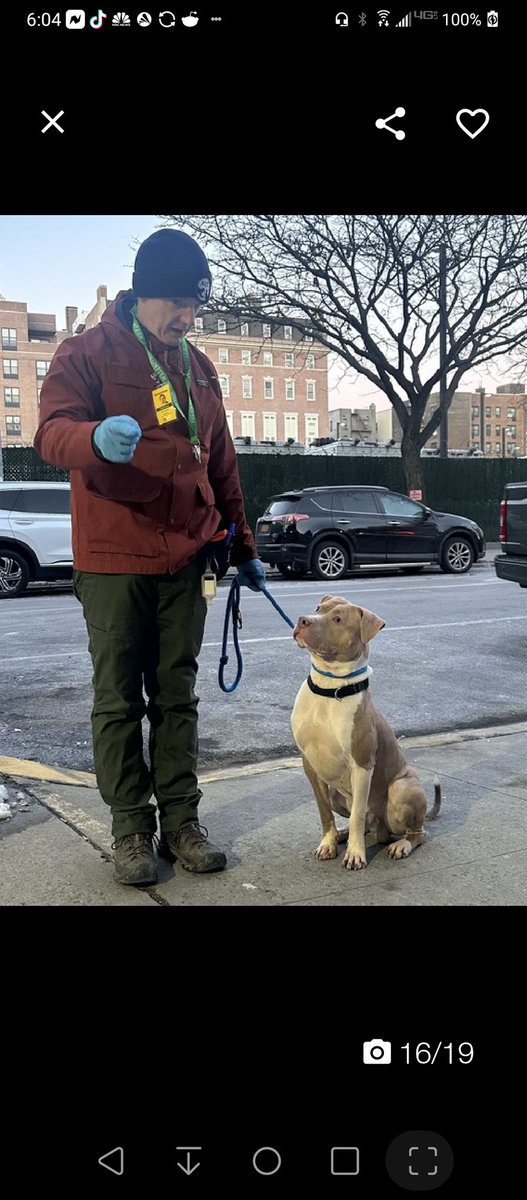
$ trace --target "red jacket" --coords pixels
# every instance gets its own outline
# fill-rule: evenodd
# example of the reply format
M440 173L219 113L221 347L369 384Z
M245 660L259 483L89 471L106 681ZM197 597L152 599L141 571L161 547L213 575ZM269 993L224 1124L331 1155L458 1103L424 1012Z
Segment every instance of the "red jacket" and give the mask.
M129 314L133 293L120 294L106 310L99 325L79 335L64 340L55 353L41 390L40 421L33 445L44 460L71 471L72 533L74 568L87 572L156 574L174 572L188 563L219 528L236 523L231 560L236 565L256 556L254 540L246 520L235 451L227 424L217 373L211 361L191 344L192 393L201 445L201 464L193 456L186 420L182 417L159 426L151 394L156 385L146 351L133 334ZM144 431L130 464L107 464L97 457L92 445L92 431L105 417L124 414L134 417ZM170 350L149 334L151 351L164 367L176 391L181 410L188 411L180 348Z

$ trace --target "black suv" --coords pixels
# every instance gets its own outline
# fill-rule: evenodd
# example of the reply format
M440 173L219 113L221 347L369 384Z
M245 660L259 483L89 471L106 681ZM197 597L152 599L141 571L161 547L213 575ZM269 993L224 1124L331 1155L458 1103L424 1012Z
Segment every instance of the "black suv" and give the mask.
M424 505L381 486L336 486L306 488L300 491L285 492L272 498L256 526L256 548L262 561L278 568L284 577L300 577L310 570L320 580L335 582L356 566L377 565L401 565L402 570L411 573L421 570L424 563L437 563L444 571L459 574L467 573L475 560L485 557L485 535L476 523L467 518L433 511Z

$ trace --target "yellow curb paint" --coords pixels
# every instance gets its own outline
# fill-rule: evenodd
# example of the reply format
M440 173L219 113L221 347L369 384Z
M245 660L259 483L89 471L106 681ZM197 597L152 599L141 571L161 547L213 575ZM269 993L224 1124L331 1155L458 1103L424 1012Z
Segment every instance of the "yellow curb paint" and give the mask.
M87 772L56 768L30 760L21 760L0 755L0 773L50 782L69 784L93 788L97 787L95 775Z

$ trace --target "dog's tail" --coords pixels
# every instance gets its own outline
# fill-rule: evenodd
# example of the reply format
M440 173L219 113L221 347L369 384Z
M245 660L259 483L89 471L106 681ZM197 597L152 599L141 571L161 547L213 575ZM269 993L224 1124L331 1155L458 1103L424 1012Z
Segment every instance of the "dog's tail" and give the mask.
M442 796L439 778L436 776L434 779L434 802L432 808L426 815L426 821L436 819L440 812Z

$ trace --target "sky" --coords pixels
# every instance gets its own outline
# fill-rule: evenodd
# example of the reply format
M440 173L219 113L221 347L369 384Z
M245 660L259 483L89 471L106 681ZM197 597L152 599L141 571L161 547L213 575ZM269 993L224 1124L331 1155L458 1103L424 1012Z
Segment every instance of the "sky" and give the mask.
M110 300L121 290L130 287L134 260L138 245L162 223L156 215L0 216L0 294L9 300L27 303L29 311L55 313L58 329L66 329L65 306L76 306L80 314L89 311L95 303L97 286L106 283ZM366 380L338 382L342 371L342 363L330 369L329 407L367 407L373 402L379 410L390 408L388 399ZM491 367L492 374L467 375L461 384L464 391L483 384L490 393L502 379L496 366Z

